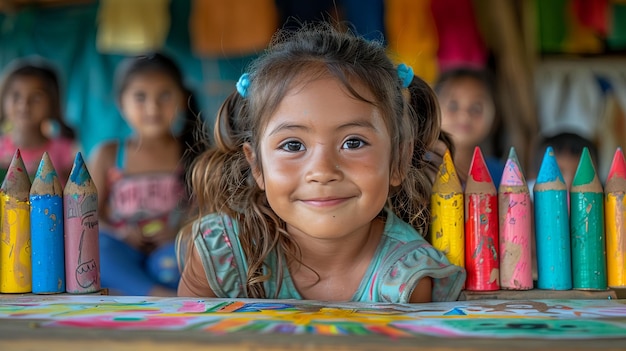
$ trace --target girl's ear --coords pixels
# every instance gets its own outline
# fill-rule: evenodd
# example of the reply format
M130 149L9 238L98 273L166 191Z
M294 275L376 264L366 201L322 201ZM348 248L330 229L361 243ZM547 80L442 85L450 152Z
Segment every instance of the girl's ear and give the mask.
M397 168L396 170L392 170L392 172L390 178L390 184L393 188L394 187L400 186L404 177L399 173L401 173Z
M399 160L397 165L391 169L390 180L390 186L395 187L400 186L403 180L405 179L407 170L412 162L414 149L414 142L407 142L402 145L398 151L400 155Z
M253 150L249 143L244 143L243 148L244 153L247 161L252 171L252 174L257 184L261 190L265 190L263 176L262 171L257 165L257 160L256 155Z

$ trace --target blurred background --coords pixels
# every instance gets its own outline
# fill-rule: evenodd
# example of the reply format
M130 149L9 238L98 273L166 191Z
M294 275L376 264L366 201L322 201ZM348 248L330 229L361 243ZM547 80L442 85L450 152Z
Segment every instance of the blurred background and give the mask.
M626 0L168 0L0 0L0 71L16 58L38 55L53 61L63 80L66 122L76 130L82 151L88 155L99 142L131 133L118 111L112 86L115 68L124 57L158 49L172 56L183 69L188 86L198 98L201 116L211 125L216 111L250 61L263 50L277 28L296 26L305 21L326 20L341 24L370 39L384 42L395 61L410 64L416 73L432 84L444 70L463 65L489 69L495 74L499 123L488 152L505 159L511 146L515 147L523 166L531 178L536 170L537 144L542 138L565 132L578 134L594 142L599 152L599 172L604 180L616 148L626 142Z

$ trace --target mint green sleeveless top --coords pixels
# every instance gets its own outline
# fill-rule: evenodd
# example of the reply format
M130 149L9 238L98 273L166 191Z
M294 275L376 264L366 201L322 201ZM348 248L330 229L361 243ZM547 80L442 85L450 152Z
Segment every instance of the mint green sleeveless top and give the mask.
M390 211L386 210L387 216L383 234L375 254L357 290L350 301L357 302L368 302L407 303L418 282L425 277L431 277L433 282L432 301L451 301L457 299L463 286L466 274L464 269L449 262L444 254L434 248L413 228ZM245 286L247 273L247 263L238 238L239 228L237 222L226 215L214 213L204 216L193 224L193 243L201 258L208 283L218 298L247 298ZM303 299L297 290L285 265L283 280L278 282L275 276L263 283L267 298L286 299ZM277 260L274 254L265 262L272 272L277 272ZM179 258L179 262L185 261Z

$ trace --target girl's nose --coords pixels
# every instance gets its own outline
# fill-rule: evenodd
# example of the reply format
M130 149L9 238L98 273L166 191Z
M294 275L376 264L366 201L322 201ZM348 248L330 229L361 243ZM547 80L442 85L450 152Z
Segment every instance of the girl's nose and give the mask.
M19 97L14 100L14 101L16 108L20 111L27 111L30 106L28 99L21 97Z
M157 114L160 109L160 107L158 101L154 100L149 100L146 102L145 109L146 113L150 116Z
M340 180L343 176L343 171L338 157L331 152L327 152L319 150L316 150L309 160L307 167L308 168L305 177L307 182L316 182L322 184L326 184L331 182Z

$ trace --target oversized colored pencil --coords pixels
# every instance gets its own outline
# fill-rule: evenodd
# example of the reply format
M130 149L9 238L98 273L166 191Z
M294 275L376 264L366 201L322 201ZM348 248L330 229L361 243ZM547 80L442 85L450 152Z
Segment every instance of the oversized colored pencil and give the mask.
M572 279L568 205L568 190L556 160L554 152L552 147L548 147L545 152L533 190L534 198L537 269L538 276L537 285L538 289L555 290L568 290L572 288Z
M431 200L431 223L430 230L432 245L436 248L443 252L451 263L463 267L465 266L464 249L464 212L463 189L455 169L450 152L446 150L432 189Z
M621 148L617 148L609 172L605 186L605 210L607 265L607 278L608 286L620 288L626 287L626 225L623 224L626 219L626 163L624 159L624 155Z
M529 190L514 148L512 146L505 166L498 191L499 216L500 272L500 285L502 289L515 290L528 290L533 288L531 249L531 213L532 209Z
M497 191L486 165L480 148L476 146L472 159L465 191L465 267L467 272L466 289L478 291L490 291L499 289L499 264L498 251L499 247Z
M38 294L60 293L65 292L65 278L63 208L63 190L56 171L47 152L44 152L30 190L30 200L31 206L30 210L32 253L32 292Z
M80 152L76 156L74 164L64 190L64 222L65 244L66 290L69 293L88 293L100 290L99 228L97 207L98 207L97 191Z
M31 267L31 260L30 215L29 194L31 183L18 148L14 154L7 173L0 189L2 223L1 228L0 253L0 293L21 293L30 292L32 288Z
M582 152L578 166L572 182L570 193L570 216L573 288L588 290L605 290L607 286L604 222L604 195L602 186L599 180L587 148L585 147Z

